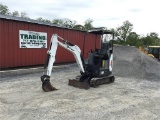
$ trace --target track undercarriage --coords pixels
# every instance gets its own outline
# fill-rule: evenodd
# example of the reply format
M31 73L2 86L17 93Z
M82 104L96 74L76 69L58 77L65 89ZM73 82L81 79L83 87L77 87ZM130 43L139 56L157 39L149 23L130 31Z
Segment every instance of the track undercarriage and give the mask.
M73 79L69 79L68 85L71 86L82 89L86 89L86 90L90 88L90 87L94 87L95 88L99 86L100 85L113 83L115 79L115 77L111 75L110 76L104 77L97 77L89 79L86 79L82 81L81 79L80 81L80 76L77 76L77 77ZM43 76L41 77L42 85L42 89L46 92L58 90L56 88L51 85L50 81L50 77L48 76Z
M82 89L86 89L86 90L90 88L90 87L94 87L95 88L99 86L100 85L113 83L115 79L115 77L113 76L109 76L105 77L100 77L89 79L91 80L81 82L79 79L79 78L76 77L75 79L69 79L68 85Z

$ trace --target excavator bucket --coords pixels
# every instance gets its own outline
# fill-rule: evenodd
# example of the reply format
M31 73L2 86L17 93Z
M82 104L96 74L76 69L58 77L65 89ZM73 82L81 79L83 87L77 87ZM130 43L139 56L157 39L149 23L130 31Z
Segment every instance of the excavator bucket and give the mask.
M46 81L42 83L42 89L46 92L58 90L59 89L57 89L51 85L50 81L46 82Z
M50 82L49 78L46 78L44 81L44 76L41 76L42 86L43 91L47 92L52 91L59 90L55 88L55 86L54 88Z
M78 80L74 79L69 79L68 85L78 88L82 89L86 89L86 90L90 88L90 85L86 82L79 82Z

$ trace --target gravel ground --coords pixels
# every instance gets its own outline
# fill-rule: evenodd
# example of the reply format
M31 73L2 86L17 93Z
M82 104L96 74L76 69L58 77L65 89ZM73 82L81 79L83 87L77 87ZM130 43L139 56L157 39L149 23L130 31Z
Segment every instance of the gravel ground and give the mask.
M85 90L72 87L67 85L69 78L73 78L79 74L79 69L76 64L72 64L55 67L54 68L51 78L52 85L59 89L59 90L52 92L47 93L42 91L40 77L43 71L40 67L38 70L26 69L31 72L24 72L27 70L14 71L4 72L0 72L0 120L160 120L160 87L159 76L158 72L160 64L155 60L149 58L140 53L137 55L144 59L137 58L135 54L134 55L126 54L127 57L122 56L120 57L116 57L123 53L115 54L114 61L114 66L115 82L111 84L102 85L97 88L90 88L89 90ZM139 65L138 59L142 65L139 69L130 65ZM128 66L133 67L140 72L136 72ZM116 47L115 52L120 49L120 47ZM125 67L129 69L126 73ZM128 48L135 51L135 48ZM147 76L146 75L147 73L153 73ZM152 68L147 71L147 67ZM153 66L149 65L152 61ZM127 64L124 65L125 61ZM127 47L123 49L128 49Z
M160 81L160 61L158 61L158 60L148 56L143 53L136 48L135 47L125 46L117 46L115 47L114 48L114 63L113 74L118 76L125 77L133 77L139 79L146 79L152 81Z

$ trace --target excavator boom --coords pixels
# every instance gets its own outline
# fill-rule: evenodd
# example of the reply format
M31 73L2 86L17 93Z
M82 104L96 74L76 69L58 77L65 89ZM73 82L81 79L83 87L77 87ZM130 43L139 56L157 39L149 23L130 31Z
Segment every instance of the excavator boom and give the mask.
M51 40L50 47L47 53L47 57L45 67L43 67L47 69L46 73L42 76L41 77L42 85L42 89L47 92L50 91L56 90L56 88L52 86L50 82L50 78L52 71L53 65L55 61L55 57L58 45L62 47L71 52L74 56L76 61L82 72L86 72L84 70L83 62L82 61L81 52L80 48L76 45L75 45L64 39L60 37L56 34L53 34ZM58 38L62 40L62 42L59 41Z

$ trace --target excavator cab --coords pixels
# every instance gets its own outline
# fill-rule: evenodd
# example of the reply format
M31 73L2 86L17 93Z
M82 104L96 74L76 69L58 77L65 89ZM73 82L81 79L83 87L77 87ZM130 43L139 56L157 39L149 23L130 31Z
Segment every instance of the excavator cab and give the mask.
M110 64L110 61L111 56L113 53L113 45L112 41L114 38L114 34L111 32L98 31L94 31L93 33L98 34L100 34L101 42L101 44L100 49L95 48L95 50L91 50L88 57L88 61L87 65L89 65L89 69L91 66L94 77L98 77L107 76L111 74L112 72L112 70L109 70L109 65L111 68L112 66L112 60ZM111 66L110 65L111 63ZM94 68L96 69L93 69Z
M77 81L76 79L69 80L69 85L76 87L85 89L89 89L91 87L96 87L102 84L110 83L114 82L114 76L112 75L113 59L113 44L112 40L114 39L114 33L109 31L99 30L91 31L89 32L98 35L100 35L100 49L97 49L95 46L95 50L91 50L89 53L87 61L84 65L85 74L81 72L81 75L77 77Z

